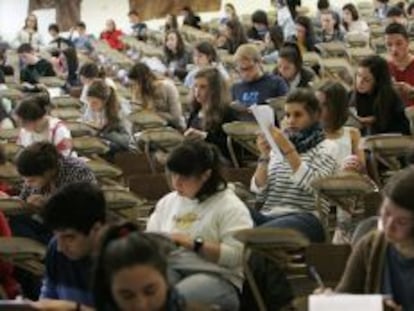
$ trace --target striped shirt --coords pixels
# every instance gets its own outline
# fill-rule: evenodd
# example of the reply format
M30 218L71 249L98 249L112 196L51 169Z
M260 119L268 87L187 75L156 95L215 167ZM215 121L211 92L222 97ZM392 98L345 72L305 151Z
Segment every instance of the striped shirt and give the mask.
M302 162L298 170L294 174L287 160L272 153L268 168L268 173L267 184L260 188L256 185L254 176L252 179L251 186L251 190L257 194L257 201L264 202L262 213L270 215L277 215L295 212L307 212L316 213L314 191L311 185L312 181L322 177L332 175L336 172L337 166L336 158L337 148L335 143L325 140L315 147L300 155ZM322 202L324 213L328 213L328 206L327 202Z

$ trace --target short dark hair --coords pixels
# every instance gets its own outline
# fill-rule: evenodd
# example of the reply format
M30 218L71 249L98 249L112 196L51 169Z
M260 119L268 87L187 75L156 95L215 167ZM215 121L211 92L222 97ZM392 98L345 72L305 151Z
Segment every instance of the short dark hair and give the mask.
M200 201L202 201L214 194L225 189L227 184L221 173L221 169L219 152L216 146L202 141L185 141L175 148L168 157L166 165L167 171L188 177L193 176L199 176L208 170L212 170L210 176L201 188L195 197Z
M128 16L135 15L135 16L139 16L139 14L137 10L130 10L128 14Z
M96 310L100 311L109 309L114 310L118 309L114 300L111 289L112 277L120 270L138 265L145 265L153 267L156 270L164 277L164 280L167 284L167 254L168 250L163 246L163 237L154 233L144 233L138 232L136 226L130 223L116 225L109 228L105 233L102 239L99 252L96 261L93 280L93 294L95 301Z
M321 10L328 9L330 6L329 0L318 0L317 5L318 10Z
M202 41L195 45L194 48L195 49L202 54L206 55L210 63L219 61L218 60L218 56L217 52L215 48L210 42L206 41Z
M99 68L97 64L92 62L89 62L82 65L79 70L79 76L84 76L84 77L89 79L98 78L100 74L100 72Z
M76 26L81 28L86 29L86 24L83 22L81 21L77 23Z
M414 2L412 2L408 5L407 9L406 14L407 12L407 15L411 16L411 13L414 8Z
M391 7L390 7L386 15L387 18L396 17L406 17L406 15L404 11L400 6L396 5Z
M251 19L252 23L264 24L264 25L268 26L268 18L266 12L262 10L257 10L252 14Z
M403 36L404 38L408 40L409 38L409 36L406 27L402 25L399 23L390 23L385 29L385 35L399 34Z
M58 33L60 32L59 26L57 24L53 23L54 24L50 24L48 28L49 31L54 31Z
M413 200L414 186L414 169L412 166L401 171L396 174L388 181L383 190L384 196L390 199L394 203L398 205L399 207L409 211L414 215L414 204ZM414 229L412 234L414 237Z
M49 95L46 93L39 94L33 95L27 97L21 101L15 109L15 113L18 117L24 121L35 121L43 117L47 114L49 108L50 108L51 104Z
M346 88L340 83L335 81L327 81L317 90L321 92L326 96L326 101L322 105L326 106L331 120L328 126L330 130L338 130L344 126L347 120L349 115L348 104L348 96Z
M22 176L28 177L33 176L43 176L47 171L54 170L58 170L59 160L61 157L58 151L55 146L51 143L47 142L37 142L27 147L20 152L17 157L16 161L16 165L18 173Z
M18 47L17 52L19 54L26 53L30 53L34 52L34 50L32 46L28 43L24 43L22 44Z
M44 207L42 215L46 226L53 230L73 229L86 235L89 234L95 223L99 222L104 223L106 219L106 201L102 190L96 185L86 182L80 182L66 185L53 194L47 202Z
M293 90L287 95L286 102L287 105L293 103L298 103L302 104L307 112L312 116L319 114L321 110L320 107L318 100L315 95L313 90L312 90L305 88L297 88Z

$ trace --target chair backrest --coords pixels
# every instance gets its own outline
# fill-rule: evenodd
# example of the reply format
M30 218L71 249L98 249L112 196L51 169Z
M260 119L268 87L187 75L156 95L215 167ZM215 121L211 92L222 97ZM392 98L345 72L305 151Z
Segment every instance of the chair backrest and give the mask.
M97 133L97 129L85 123L77 121L66 121L65 123L66 127L70 130L72 137L95 136Z
M230 182L239 182L249 189L252 176L253 176L255 170L256 169L252 167L248 167L246 168L227 168L223 169L223 175L229 183Z
M77 151L79 154L83 155L100 154L104 154L108 152L109 150L109 146L102 141L102 140L97 137L88 136L85 136L81 137L77 137L73 138L73 149Z
M322 243L311 243L305 252L305 259L308 266L313 266L319 274L327 286L335 286L340 280L344 271L345 266L349 256L351 252L351 246L347 244L339 245L328 244Z
M136 111L132 113L128 116L128 120L131 121L134 127L134 132L145 129L162 127L167 125L167 121L154 112L147 110L143 110L139 111Z
M150 165L147 158L145 154L128 151L123 152L118 152L115 156L114 161L115 165L122 169L124 179L128 183L129 178L135 175L144 174L151 174L152 172Z
M405 108L405 114L410 123L410 130L413 135L414 133L414 106L410 106Z
M382 186L385 182L384 178L389 177L390 173L396 172L401 169L405 162L400 160L405 158L410 152L411 154L414 143L414 138L411 136L407 136L399 134L380 134L376 135L368 136L362 140L362 148L367 151L368 151L367 164L370 174L377 184Z
M139 196L148 200L155 201L159 200L163 196L171 191L168 184L165 174L158 173L160 174L142 174L130 177L128 181L128 185L130 190Z

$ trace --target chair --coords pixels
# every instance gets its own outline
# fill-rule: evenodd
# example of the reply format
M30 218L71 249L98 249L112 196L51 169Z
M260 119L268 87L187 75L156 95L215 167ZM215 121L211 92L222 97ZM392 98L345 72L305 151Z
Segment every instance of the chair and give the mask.
M1 165L0 166L0 180L6 181L7 183L16 185L20 183L21 182L21 178L17 171L16 167L10 162L6 162L5 164Z
M328 58L322 60L323 74L328 78L341 81L349 87L353 85L354 70L351 66L349 62L344 58Z
M275 111L275 115L279 124L281 124L285 114L285 110L284 109L286 101L286 96L279 96L281 97L270 98L266 100L273 109Z
M59 97L55 97L51 98L51 104L56 108L72 108L79 109L82 105L82 104L79 99L74 97L68 96L57 96Z
M153 172L149 163L147 157L144 153L140 153L128 151L123 152L119 152L115 154L114 162L116 166L120 168L123 173L123 178L127 184L129 179L131 176L142 174L149 174Z
M122 170L98 157L94 157L94 159L89 159L91 160L86 161L86 165L92 170L94 174L97 178L105 181L107 179L116 179L122 176Z
M240 166L239 162L236 155L233 144L233 140L235 142L251 153L255 155L259 156L260 153L257 148L256 143L256 138L259 131L259 127L256 123L252 122L240 121L234 121L234 122L223 124L223 129L227 136L227 145L234 167L239 168Z
M20 129L18 128L15 128L11 129L2 129L0 132L0 140L4 140L8 142L16 142L20 132Z
M152 153L157 150L167 153L172 149L183 141L184 137L181 133L174 129L169 127L163 127L159 128L147 129L141 132L134 135L134 137L138 147L142 146L142 148L147 158L153 172L156 172L157 162L156 162Z
M32 273L37 276L42 276L44 273L44 267L41 263L46 254L46 247L38 242L27 238L17 237L0 237L0 257L5 260L13 263L14 265Z
M1 90L0 91L0 98L7 98L14 102L15 102L22 99L24 97L23 93L19 90L18 89L9 87L9 88Z
M298 232L290 229L270 228L261 228L257 228L240 230L234 233L234 238L243 243L245 247L243 255L243 265L245 274L258 306L259 311L263 311L267 310L262 296L256 282L249 264L249 259L251 252L256 252L277 263L283 270L295 269L298 267L293 264L295 258L290 255L291 252L296 252L305 248L309 245L309 241ZM299 269L304 268L304 265L300 265Z
M342 57L346 55L346 46L343 42L339 41L335 41L331 42L325 42L317 44L315 46L321 53L323 56L328 57Z
M371 48L365 47L352 47L346 50L349 58L351 62L351 64L356 65L363 59L367 57L375 54L375 53Z
M73 121L77 120L81 117L81 113L79 109L69 108L53 108L52 110L51 108L50 115L57 118L66 121L74 120Z
M413 135L414 133L414 106L410 106L412 107L406 107L405 110L405 114L410 123L410 130Z
M74 137L95 136L97 133L97 129L83 122L75 121L69 121L65 122L66 127L70 130L72 137Z
M0 211L4 213L6 216L10 216L28 214L32 214L35 212L31 208L26 206L25 202L18 198L12 197L4 197L0 198Z
M362 219L365 215L364 197L368 194L378 192L379 190L377 186L369 177L355 173L344 172L339 174L318 179L312 182L312 186L316 193L315 197L316 205L316 209L321 218L325 220L326 228L332 229L328 231L333 231L336 225L329 224L329 219L326 218L322 205L322 199L327 200L330 204L342 209L355 216ZM328 236L330 232L326 232Z
M65 80L55 76L51 76L49 77L40 77L39 80L39 84L43 84L50 88L59 88L64 86L65 84Z
M5 155L7 160L14 161L17 155L23 148L15 143L13 143L9 142L11 143L6 143L2 145L4 149Z
M109 210L119 214L120 211L143 205L145 201L136 195L127 188L118 186L103 186L102 189L104 193L107 204Z
M365 33L349 33L345 36L345 40L348 45L352 48L360 48L367 47L369 42L368 41L369 35Z
M320 66L321 62L321 58L319 54L315 52L304 52L303 55L303 64L308 67L312 68L316 66Z
M109 150L109 146L99 138L90 136L85 136L83 137L74 137L72 141L73 143L73 149L79 153L80 154L86 156L97 154L104 154L108 152Z
M312 243L305 249L305 260L308 267L313 266L316 270L327 287L335 288L341 278L351 251L351 246L348 244L337 245L322 243Z
M377 184L381 186L385 183L385 178L394 172L401 168L401 163L398 159L402 158L409 154L412 150L414 139L413 137L399 134L380 134L366 137L362 140L362 148L368 152L368 167L372 175L372 177ZM380 165L382 166L380 171Z
M250 183L253 175L255 171L255 168L247 167L245 168L224 168L222 171L224 177L227 181L232 182L239 182L249 189L250 187Z
M154 202L158 200L166 194L171 191L167 181L166 175L162 173L158 173L156 174L144 174L132 176L130 177L128 185L129 189L140 197L148 200Z
M132 123L134 128L134 132L135 132L150 128L156 128L163 127L167 125L167 121L154 112L153 111L145 110L140 110L142 111L137 111L133 112L128 116L128 120Z
M140 227L146 228L145 227L151 212L154 208L157 201L165 195L171 191L165 174L158 173L156 174L143 174L131 176L128 181L128 186L131 191L144 200L146 200L144 204L140 206L137 212L137 216Z

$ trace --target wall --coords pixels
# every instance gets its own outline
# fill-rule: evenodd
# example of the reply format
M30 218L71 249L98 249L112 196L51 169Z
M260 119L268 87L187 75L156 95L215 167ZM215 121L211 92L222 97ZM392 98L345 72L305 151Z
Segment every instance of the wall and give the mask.
M86 22L89 31L97 36L104 27L106 19L110 18L114 19L120 29L129 30L129 26L128 19L126 15L129 10L129 0L82 0L81 9L81 19ZM24 20L27 14L28 0L0 0L0 35L3 39L12 40L18 31L23 26ZM222 0L222 8L226 2L234 4L239 14L250 14L258 8L265 10L271 9L271 0ZM40 27L45 38L47 39L47 24L54 22L53 12L45 12L40 20ZM218 16L218 12L201 13L202 20L207 20ZM302 4L314 10L317 0L302 0ZM152 21L148 23L150 27L158 28L163 23L163 19ZM341 7L345 3L350 0L331 0L335 6ZM357 2L365 0L351 0L351 2ZM164 0L168 2L173 0Z

